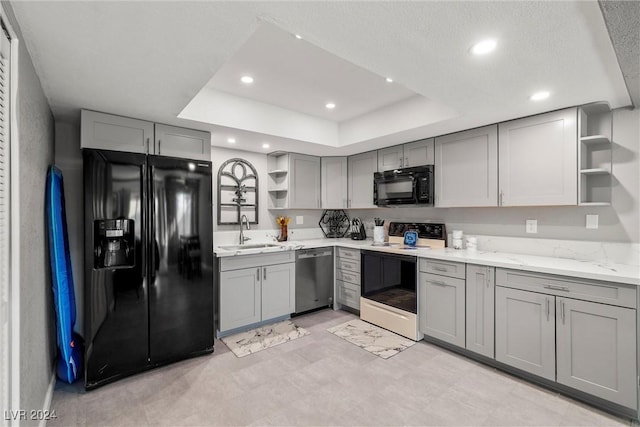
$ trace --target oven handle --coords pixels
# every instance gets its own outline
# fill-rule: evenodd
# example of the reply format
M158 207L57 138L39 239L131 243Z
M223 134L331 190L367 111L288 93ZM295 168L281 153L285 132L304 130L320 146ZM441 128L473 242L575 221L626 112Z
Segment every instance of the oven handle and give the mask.
M371 304L370 306L369 304L369 308L385 312L388 312L393 314L398 317L402 318L404 320L408 319L407 318L407 317L401 314L396 311L387 309L380 307Z
M379 257L392 258L399 259L405 262L409 262L415 264L417 263L417 255L407 255L391 253L376 251L365 250L361 250L361 254L364 256L370 256Z

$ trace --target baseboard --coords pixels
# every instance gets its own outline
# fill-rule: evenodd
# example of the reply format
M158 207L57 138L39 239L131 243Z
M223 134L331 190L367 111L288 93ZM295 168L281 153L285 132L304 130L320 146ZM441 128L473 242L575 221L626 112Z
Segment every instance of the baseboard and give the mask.
M43 404L43 414L51 414L51 407L52 399L56 382L55 364L54 367L49 384L45 398ZM46 417L40 420L39 425L41 427L45 427L47 422Z

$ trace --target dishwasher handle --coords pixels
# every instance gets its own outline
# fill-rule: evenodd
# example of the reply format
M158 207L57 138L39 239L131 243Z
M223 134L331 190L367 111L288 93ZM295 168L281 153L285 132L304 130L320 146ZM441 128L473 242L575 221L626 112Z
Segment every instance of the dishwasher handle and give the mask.
M321 251L316 251L310 250L312 251L299 251L297 255L297 259L303 259L321 257L327 256L331 256L332 255L332 251L331 250Z

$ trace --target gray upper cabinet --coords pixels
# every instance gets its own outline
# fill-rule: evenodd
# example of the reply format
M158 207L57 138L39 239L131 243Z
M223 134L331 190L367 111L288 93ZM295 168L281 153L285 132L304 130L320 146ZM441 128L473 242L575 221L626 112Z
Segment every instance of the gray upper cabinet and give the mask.
M404 159L402 167L411 167L427 165L434 165L434 138L429 138L409 143L403 144Z
M630 408L637 408L636 368L636 310L585 301L556 297L557 379L560 383Z
M320 165L320 157L291 153L289 159L289 208L296 209L316 209L321 207L320 182L321 178Z
M484 127L435 138L435 207L467 207L498 206L498 128L496 124Z
M209 161L211 160L211 136L209 132L200 131L178 127L161 124L155 124L155 134L154 153L158 155Z
M178 127L159 124L120 116L85 110L81 110L81 148L88 148L149 154L209 161L211 160L211 137L209 132L200 131Z
M398 169L403 167L404 155L403 149L402 145L398 145L387 148L378 150L378 161L377 170L382 172L383 171Z
M571 108L511 121L499 124L499 201L502 206L569 205L577 205L577 108Z
M466 264L466 348L477 353L490 358L494 358L494 318L495 268L491 267Z
M146 153L153 152L154 130L154 124L150 122L92 111L81 110L81 148L86 148L99 149L137 153Z
M378 150L378 171L384 171L402 168L434 164L434 138L426 139Z
M348 157L348 192L349 196L348 205L349 208L373 208L378 207L374 204L373 197L373 176L377 169L378 164L376 151L372 151Z
M343 209L347 208L348 192L347 161L347 157L323 157L321 160L321 207L324 209Z
M495 292L495 360L555 382L555 311L554 296L497 286Z

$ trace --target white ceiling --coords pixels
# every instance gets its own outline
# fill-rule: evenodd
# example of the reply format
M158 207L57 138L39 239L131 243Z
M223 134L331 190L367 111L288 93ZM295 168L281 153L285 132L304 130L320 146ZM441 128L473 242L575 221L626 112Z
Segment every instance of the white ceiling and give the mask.
M609 101L614 108L631 104L598 3L592 1L560 2L341 2L10 2L56 120L78 120L80 107L212 131L214 145L226 145L227 136L235 135L237 148L262 152L261 143L270 142L268 151L286 150L325 155L344 155L597 100ZM472 44L489 36L498 39L498 49L491 55L476 58L467 52ZM239 86L237 78L246 71L257 73L252 88ZM527 98L541 88L551 92L551 98L534 104ZM331 99L339 106L331 112L325 111L323 105ZM177 117L191 108L190 120ZM395 80L390 86L383 80L387 75ZM300 34L304 40L292 39L291 34Z

